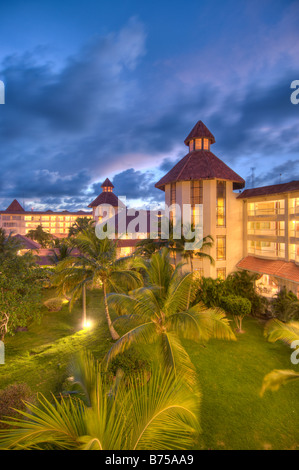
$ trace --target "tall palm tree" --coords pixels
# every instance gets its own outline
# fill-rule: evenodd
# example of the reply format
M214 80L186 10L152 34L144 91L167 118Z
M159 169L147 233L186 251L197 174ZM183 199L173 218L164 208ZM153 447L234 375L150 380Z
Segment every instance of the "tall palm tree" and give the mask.
M95 223L95 221L86 217L78 217L69 229L68 237L72 237L77 235L84 230L94 229Z
M208 235L202 238L197 244L199 248L190 249L186 249L186 243L191 243L195 241L195 236L192 240L187 239L182 233L181 238L174 240L174 246L173 251L178 254L184 259L189 261L190 265L191 272L193 272L193 261L194 257L202 259L208 259L212 265L214 264L214 260L212 256L204 250L213 247L214 240L212 236ZM192 233L194 233L194 227L192 224L191 229Z
M61 261L70 256L73 249L73 247L65 240L59 240L58 242L54 244L52 250L51 248L52 255L48 256L55 265L56 265Z
M59 400L53 397L52 403L42 396L39 396L37 406L27 403L28 411L19 411L21 417L4 420L10 427L0 431L0 449L79 450L181 450L193 448L200 433L199 418L199 407L200 401L197 394L186 388L182 378L176 378L171 374L166 374L157 368L153 369L150 379L146 381L142 374L130 379L129 383L120 378L113 384L102 374L99 366L90 355L81 353L80 361L76 363L72 373L76 388L79 393L77 397L73 394Z
M282 341L293 347L299 345L299 322L294 322L284 323L276 319L272 319L266 324L265 331L265 335L270 342ZM271 390L275 391L279 389L280 386L299 379L299 373L292 370L279 370L275 369L264 377L261 391L260 393L262 397L266 390Z
M141 268L146 274L146 280L147 286L131 291L130 294L118 293L108 295L108 303L120 313L120 317L115 321L128 326L132 325L132 321L140 322L135 325L112 346L105 359L107 365L116 355L129 348L131 344L142 344L157 343L162 354L163 361L167 370L174 370L175 375L182 374L191 384L194 378L194 368L188 355L181 343L179 336L198 341L205 341L212 337L230 340L236 340L235 336L223 311L219 309L206 309L202 303L192 305L196 296L196 291L193 287L196 273L182 273L180 264L174 269L169 261L169 250L163 249L162 251L153 255L150 261L142 260L135 260L135 266Z
M41 245L42 249L48 247L51 243L53 239L53 235L52 235L48 232L43 230L43 226L39 225L34 229L29 230L27 234L26 233L26 237L31 239L37 242Z
M11 231L8 235L5 230L6 229L0 228L0 256L11 256L16 255L18 250L22 249L22 244L18 239L13 237L12 233Z
M80 253L78 256L71 256L60 262L57 267L56 283L66 292L70 292L74 301L82 291L84 285L98 286L102 284L104 299L105 314L109 330L114 341L120 338L112 323L107 302L107 295L108 291L119 292L123 292L127 289L134 289L141 285L142 279L141 275L136 271L131 270L128 265L129 259L124 257L117 260L116 243L109 238L99 239L93 230L85 230L83 229L73 241L74 246L77 247Z

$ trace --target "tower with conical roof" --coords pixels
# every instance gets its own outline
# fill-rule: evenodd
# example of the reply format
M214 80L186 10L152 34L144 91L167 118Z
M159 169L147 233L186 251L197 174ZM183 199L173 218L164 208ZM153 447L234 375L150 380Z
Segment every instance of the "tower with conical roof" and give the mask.
M243 236L242 207L237 199L237 194L233 191L245 187L245 181L210 150L211 145L215 143L215 137L202 121L198 121L183 142L188 148L188 153L165 175L154 185L159 189L165 192L165 200L166 208L176 203L180 208L183 222L183 210L189 206L191 210L191 222L195 222L195 216L198 205L202 203L203 225L203 236L211 235L215 242L207 252L215 260L215 264L211 264L208 258L202 261L196 261L197 269L201 269L204 276L219 277L224 277L235 269L236 264L242 256L243 250ZM175 220L176 214L171 210L170 214Z
M107 177L101 186L102 192L95 200L90 203L88 207L92 208L93 212L93 218L97 221L104 217L112 216L120 210L125 208L125 205L123 203L113 192L114 186L110 180Z

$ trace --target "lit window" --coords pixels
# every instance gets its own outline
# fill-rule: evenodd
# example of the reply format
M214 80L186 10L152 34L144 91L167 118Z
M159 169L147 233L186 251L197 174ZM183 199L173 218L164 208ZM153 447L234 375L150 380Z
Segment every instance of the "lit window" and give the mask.
M218 268L217 271L217 278L224 280L225 280L226 276L226 268Z
M202 139L195 139L195 149L197 150L201 150L202 148Z
M194 150L194 142L192 139L189 143L189 150L190 152Z
M195 225L196 216L198 211L198 209L196 213L195 208L195 206L203 203L203 184L202 180L197 180L199 181L191 181L190 188L190 198L192 214L191 223Z
M217 236L216 241L216 259L219 260L225 260L226 258L226 236Z
M203 140L203 146L204 150L209 150L209 139L205 138Z
M216 204L217 204L216 208L216 212L217 222L216 220L217 227L225 227L226 225L226 182L224 181L217 181L217 196L216 194L217 199Z

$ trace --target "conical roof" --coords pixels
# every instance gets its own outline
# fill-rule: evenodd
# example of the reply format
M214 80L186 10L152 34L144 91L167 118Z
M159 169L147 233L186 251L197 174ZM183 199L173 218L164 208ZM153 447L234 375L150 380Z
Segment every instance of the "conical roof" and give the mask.
M198 121L184 141L184 142L188 147L190 140L201 138L207 138L210 140L211 144L215 143L215 139L213 135L201 120L199 121Z
M101 186L102 188L109 187L114 188L114 186L111 181L107 178L106 178L104 182L103 182Z
M25 210L24 209L16 199L15 198L11 204L10 204L6 210L8 212L25 212Z

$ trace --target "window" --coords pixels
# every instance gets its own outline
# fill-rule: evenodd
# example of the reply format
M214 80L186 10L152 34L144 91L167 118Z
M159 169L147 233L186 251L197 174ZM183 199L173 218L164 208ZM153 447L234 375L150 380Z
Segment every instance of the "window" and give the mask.
M226 276L226 268L218 268L217 271L217 278L224 280L225 280Z
M217 181L217 187L216 192L217 190L216 199L216 223L217 227L225 227L226 225L226 182L224 181Z
M191 214L191 224L195 224L198 220L199 214L199 208L195 208L197 204L202 204L203 202L203 182L202 180L199 180L195 181L191 181L190 188L190 192Z
M171 183L170 194L170 203L171 205L176 203L176 183Z
M216 259L219 260L225 260L226 258L226 236L217 236L216 241Z
M203 181L201 180L197 180L199 181L191 181L190 190L191 190L190 199L191 204L192 208L195 204L202 204L203 202Z
M209 150L209 139L205 138L203 140L203 146L204 150Z
M201 150L202 148L202 139L195 139L195 150Z
M202 268L197 268L199 269L195 269L196 273L198 273L201 278L204 276L204 269Z
M194 142L192 139L189 143L189 150L190 152L194 150Z

